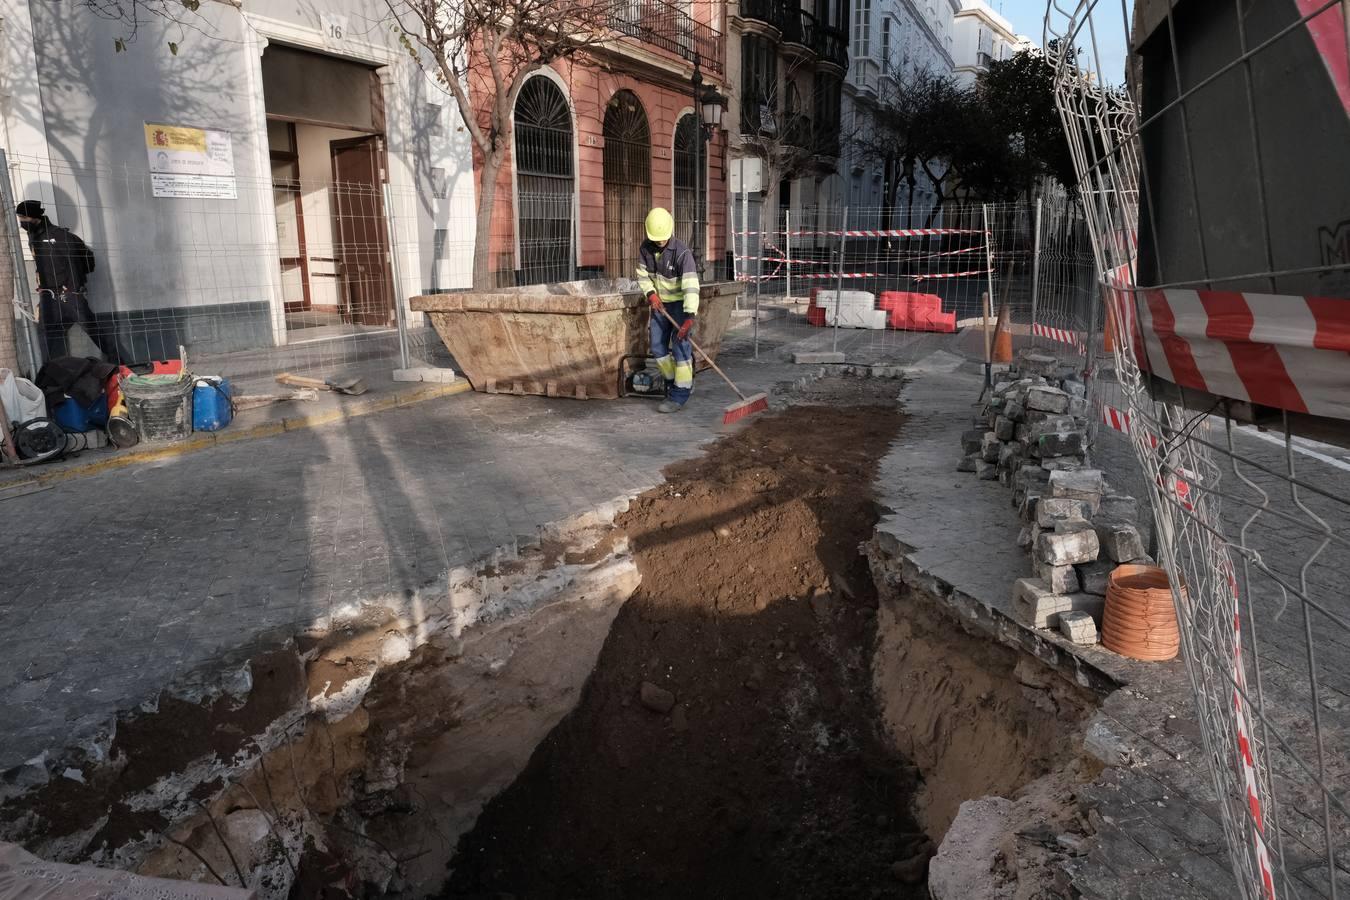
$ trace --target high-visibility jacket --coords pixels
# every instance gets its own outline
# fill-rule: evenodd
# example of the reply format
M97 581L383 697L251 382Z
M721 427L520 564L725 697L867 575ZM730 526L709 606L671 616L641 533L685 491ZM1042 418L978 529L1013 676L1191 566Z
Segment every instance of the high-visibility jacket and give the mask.
M677 238L672 237L662 249L650 241L644 240L640 247L636 278L641 289L645 295L654 291L664 303L683 303L684 313L692 315L698 312L700 287L696 261L689 247Z

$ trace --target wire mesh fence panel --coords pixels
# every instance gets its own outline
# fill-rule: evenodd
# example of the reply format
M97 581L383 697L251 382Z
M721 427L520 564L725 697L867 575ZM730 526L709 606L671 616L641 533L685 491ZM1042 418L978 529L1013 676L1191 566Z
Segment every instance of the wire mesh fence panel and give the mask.
M35 345L37 362L63 355L94 356L129 365L178 358L182 347L194 373L223 375L237 381L271 382L278 372L325 376L349 368L393 370L408 361L445 367L453 364L421 314L408 311L407 299L415 294L468 287L474 243L474 211L457 203L438 217L426 215L429 193L416 183L397 187L383 182L383 159L372 141L333 141L324 177L302 178L295 153L273 149L269 179L233 178L233 199L162 196L151 173L123 168L77 168L31 158L8 158L9 189L18 197L42 198L47 224L13 236L12 250L22 259L14 298L23 342ZM545 260L543 276L563 270L570 256L571 208L559 213L556 190L520 194L521 208L565 217L568 238L525 232L520 236L521 256ZM56 273L36 258L49 259L44 244L69 232L92 252L93 269ZM498 216L511 217L510 206L499 207Z
M1057 54L1056 100L1080 179L1079 190L1106 312L1102 354L1110 341L1115 378L1099 378L1093 391L1103 418L1100 443L1117 434L1129 440L1153 509L1161 556L1171 580L1188 673L1236 885L1242 897L1347 897L1350 893L1350 612L1346 604L1350 487L1340 449L1311 447L1308 435L1346 447L1350 372L1343 343L1326 337L1350 321L1350 261L1307 239L1350 208L1342 151L1350 142L1350 82L1345 77L1347 25L1341 3L1292 3L1253 17L1239 4L1207 4L1180 16L1169 3L1143 8L1131 18L1089 0L1047 10L1046 38ZM1107 64L1100 50L1131 47L1129 58ZM1254 421L1279 435L1256 432Z

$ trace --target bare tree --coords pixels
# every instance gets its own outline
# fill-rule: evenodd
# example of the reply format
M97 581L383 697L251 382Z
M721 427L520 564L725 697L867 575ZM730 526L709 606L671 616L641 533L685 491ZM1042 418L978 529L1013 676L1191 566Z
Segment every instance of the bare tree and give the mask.
M617 37L615 23L628 21L622 14L622 0L386 0L405 49L454 99L470 133L480 165L472 284L477 288L488 287L492 277L489 254L497 181L511 143L516 101L529 74Z

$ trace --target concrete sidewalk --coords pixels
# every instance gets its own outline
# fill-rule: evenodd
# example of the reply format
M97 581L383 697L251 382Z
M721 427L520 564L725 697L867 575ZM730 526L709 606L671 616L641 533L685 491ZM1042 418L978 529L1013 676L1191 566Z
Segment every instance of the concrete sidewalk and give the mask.
M0 659L0 773L43 753L55 754L97 732L118 712L154 698L161 687L206 665L241 660L308 627L322 625L343 607L410 591L503 546L534 539L540 527L659 484L665 465L691 455L721 432L721 409L736 397L710 373L703 374L691 405L677 416L661 416L652 401L575 402L469 393L113 470L0 500L7 542L0 564L0 631L6 635L6 651ZM747 388L762 389L803 374L789 365L732 362L731 371Z

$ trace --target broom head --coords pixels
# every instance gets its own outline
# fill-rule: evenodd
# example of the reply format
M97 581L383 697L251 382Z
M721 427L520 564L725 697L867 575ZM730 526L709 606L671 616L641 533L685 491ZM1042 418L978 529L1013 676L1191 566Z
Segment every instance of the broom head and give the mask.
M754 414L768 409L767 393L759 393L750 396L745 399L732 404L725 408L722 425L729 425Z

